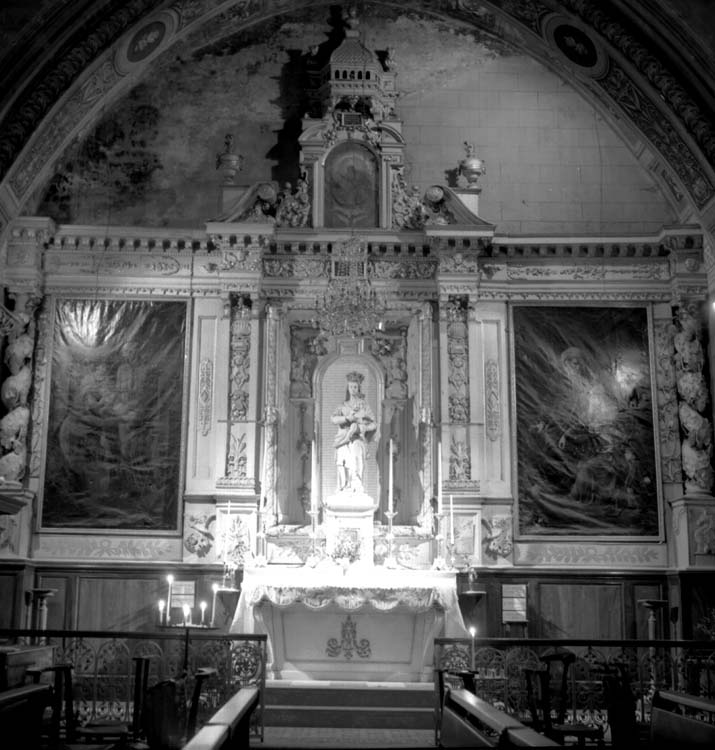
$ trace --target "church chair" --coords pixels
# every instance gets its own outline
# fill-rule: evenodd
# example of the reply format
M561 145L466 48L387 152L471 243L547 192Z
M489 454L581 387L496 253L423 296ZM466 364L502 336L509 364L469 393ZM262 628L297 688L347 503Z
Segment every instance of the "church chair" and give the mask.
M186 676L160 681L147 690L142 718L142 725L146 742L150 750L179 750L195 734L201 693L206 680L218 672L213 668L199 668L195 675L193 690L188 705L185 698L186 684Z
M106 747L113 750L128 747L147 747L140 742L141 732L141 717L147 686L149 668L152 656L134 656L133 707L131 724L126 720L99 719L91 721L76 729L76 737L88 743L111 743ZM127 744L131 735L132 745Z
M566 744L567 738L573 738L579 747L584 747L587 741L596 743L599 748L604 747L604 733L602 727L584 725L575 723L567 723L566 719L569 702L569 687L575 656L572 652L563 650L543 655L540 660L546 665L544 669L524 669L527 689L527 700L532 719L531 727L561 744Z
M34 684L40 684L44 682L50 686L49 716L43 716L40 732L43 738L47 739L50 747L59 747L62 740L67 741L74 741L76 733L76 716L74 710L72 680L72 665L67 662L44 667L27 669L26 675L31 678Z
M602 679L604 700L608 716L608 722L611 733L611 747L625 750L639 746L640 736L636 715L636 701L632 691L627 668L621 664L605 665L601 668L603 673Z

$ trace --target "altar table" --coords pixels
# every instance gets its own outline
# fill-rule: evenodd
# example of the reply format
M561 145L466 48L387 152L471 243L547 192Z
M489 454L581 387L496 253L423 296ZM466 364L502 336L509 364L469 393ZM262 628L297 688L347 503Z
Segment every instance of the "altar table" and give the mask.
M241 593L231 628L233 633L266 633L268 637L267 678L291 679L429 682L432 678L434 637L464 637L468 636L459 607L455 573L444 571L411 571L390 570L380 567L350 570L345 574L337 568L324 570L289 566L270 566L244 570Z

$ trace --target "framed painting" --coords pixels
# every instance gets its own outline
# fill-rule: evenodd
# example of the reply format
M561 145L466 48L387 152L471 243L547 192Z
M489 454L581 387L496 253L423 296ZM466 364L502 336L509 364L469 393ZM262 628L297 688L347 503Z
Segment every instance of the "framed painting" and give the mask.
M87 300L56 300L54 317L48 424L41 523L44 528L82 528L159 531L177 531L181 482L182 420L185 374L186 305L182 302Z
M543 535L655 537L659 534L659 480L656 462L648 310L644 307L566 307L515 305L512 310L515 428L517 459L518 528L521 536Z

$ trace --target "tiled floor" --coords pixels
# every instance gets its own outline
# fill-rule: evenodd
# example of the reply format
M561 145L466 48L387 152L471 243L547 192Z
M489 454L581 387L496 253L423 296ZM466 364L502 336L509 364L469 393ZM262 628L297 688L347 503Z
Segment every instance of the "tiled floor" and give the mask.
M334 748L342 750L348 750L352 748L410 748L418 749L435 747L433 730L366 728L362 729L348 728L323 728L265 727L264 743L254 738L251 739L251 748Z

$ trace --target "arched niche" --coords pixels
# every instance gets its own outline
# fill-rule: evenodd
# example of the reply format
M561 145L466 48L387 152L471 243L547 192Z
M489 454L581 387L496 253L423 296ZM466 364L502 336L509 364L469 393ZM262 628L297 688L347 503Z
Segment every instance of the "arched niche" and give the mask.
M326 359L316 370L314 393L316 394L315 417L316 442L318 454L318 496L321 502L338 491L336 457L334 441L338 429L331 421L331 415L347 400L347 375L355 370L363 375L362 392L374 415L377 427L368 444L368 453L366 461L364 483L366 493L377 501L386 481L380 471L382 451L387 452L387 446L383 445L382 412L385 376L380 364L369 354L349 354Z

